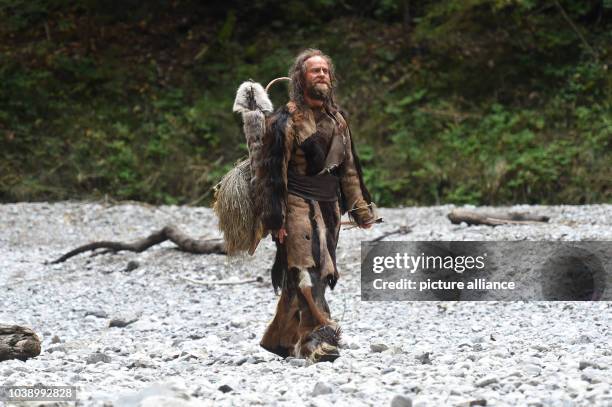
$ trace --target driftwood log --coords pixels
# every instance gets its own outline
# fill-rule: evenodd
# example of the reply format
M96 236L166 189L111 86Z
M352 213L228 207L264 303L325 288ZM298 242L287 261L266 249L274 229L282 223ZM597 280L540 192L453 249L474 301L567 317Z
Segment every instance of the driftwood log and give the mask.
M532 215L533 214L512 212L506 213L483 213L465 210L463 209L454 209L447 216L453 224L460 224L461 222L465 222L469 225L484 225L493 226L513 224L531 224L535 223L548 222L550 218L546 216Z
M199 254L227 254L223 239L200 240L191 238L174 226L169 225L145 238L131 243L127 243L110 241L96 241L79 247L67 253L50 263L53 264L61 263L72 257L85 252L100 249L108 249L104 252L113 252L124 251L141 252L153 246L169 240L176 244L180 250L190 253Z
M388 232L387 232L373 239L372 238L372 242L380 241L385 238L396 234L403 235L410 233L412 230L410 226L404 225L392 231Z
M40 340L33 330L28 328L15 325L0 324L0 362L5 360L18 359L24 361L30 358L36 357L40 354L41 350Z
M263 283L264 281L263 277L259 276L253 279L246 279L235 281L209 281L197 280L182 276L178 276L183 280L197 285L214 286L222 286L239 285L253 283Z

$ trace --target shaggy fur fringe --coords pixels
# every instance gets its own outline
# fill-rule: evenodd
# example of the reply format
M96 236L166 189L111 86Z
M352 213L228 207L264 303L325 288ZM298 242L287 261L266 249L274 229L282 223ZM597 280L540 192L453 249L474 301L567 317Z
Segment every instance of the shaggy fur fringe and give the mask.
M217 187L215 194L214 210L219 220L219 228L223 233L228 256L247 251L252 255L263 234L261 223L254 209L250 186L251 174L249 160L243 160L225 175Z
M249 159L239 163L225 175L215 190L215 202L213 207L219 219L219 228L223 233L228 255L232 255L245 251L252 255L265 232L258 214L262 211L262 198L253 192L255 181L252 175L257 173L262 161L262 146L265 129L265 115L273 111L273 106L265 90L261 84L251 81L245 81L237 90L233 111L242 115L243 123L243 129L249 152Z
M241 84L237 91L235 101L233 107L233 111L236 113L243 113L255 110L258 110L267 113L273 112L273 106L265 90L261 84L253 81L246 81Z
M270 120L270 127L263 144L263 148L265 152L261 167L261 172L257 173L258 193L262 193L266 200L262 208L262 219L264 227L268 230L276 230L280 229L284 222L287 194L287 167L290 144L286 135L287 129L287 122L290 117L289 113L286 108L281 108Z

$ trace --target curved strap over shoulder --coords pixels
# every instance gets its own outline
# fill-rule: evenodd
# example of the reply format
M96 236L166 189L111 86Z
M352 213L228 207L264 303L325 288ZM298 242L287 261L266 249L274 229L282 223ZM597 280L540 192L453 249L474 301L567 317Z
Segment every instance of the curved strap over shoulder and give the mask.
M346 130L348 127L347 121L346 120L342 113L340 111L336 111L338 112L335 112L334 116L339 125L340 129L342 132Z

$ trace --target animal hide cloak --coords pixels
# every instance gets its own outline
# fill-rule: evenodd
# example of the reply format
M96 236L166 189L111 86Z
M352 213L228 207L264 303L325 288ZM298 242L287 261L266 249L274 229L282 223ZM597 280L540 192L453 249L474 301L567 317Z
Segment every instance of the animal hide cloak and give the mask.
M349 128L342 113L299 107L291 101L268 118L262 149L262 162L255 177L255 188L261 201L263 227L270 231L277 231L283 226L288 234L282 244L275 238L277 250L271 273L274 290L282 289L276 313L261 342L263 347L282 356L310 357L314 354L324 353L313 339L313 333L322 325L303 295L303 288L310 287L316 307L327 320L331 321L330 312L325 296L326 287L333 289L339 277L336 262L336 249L339 235L341 214L349 210L351 218L359 225L373 221L373 214L368 205L372 201L364 184L361 169Z

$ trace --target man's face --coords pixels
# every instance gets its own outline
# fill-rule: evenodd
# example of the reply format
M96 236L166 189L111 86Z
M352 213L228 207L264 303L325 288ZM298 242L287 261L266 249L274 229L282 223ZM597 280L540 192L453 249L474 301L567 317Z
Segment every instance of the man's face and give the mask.
M308 97L317 100L323 100L327 99L331 91L331 82L329 68L327 61L322 56L313 56L305 61L305 69L306 67L305 78L306 92Z

